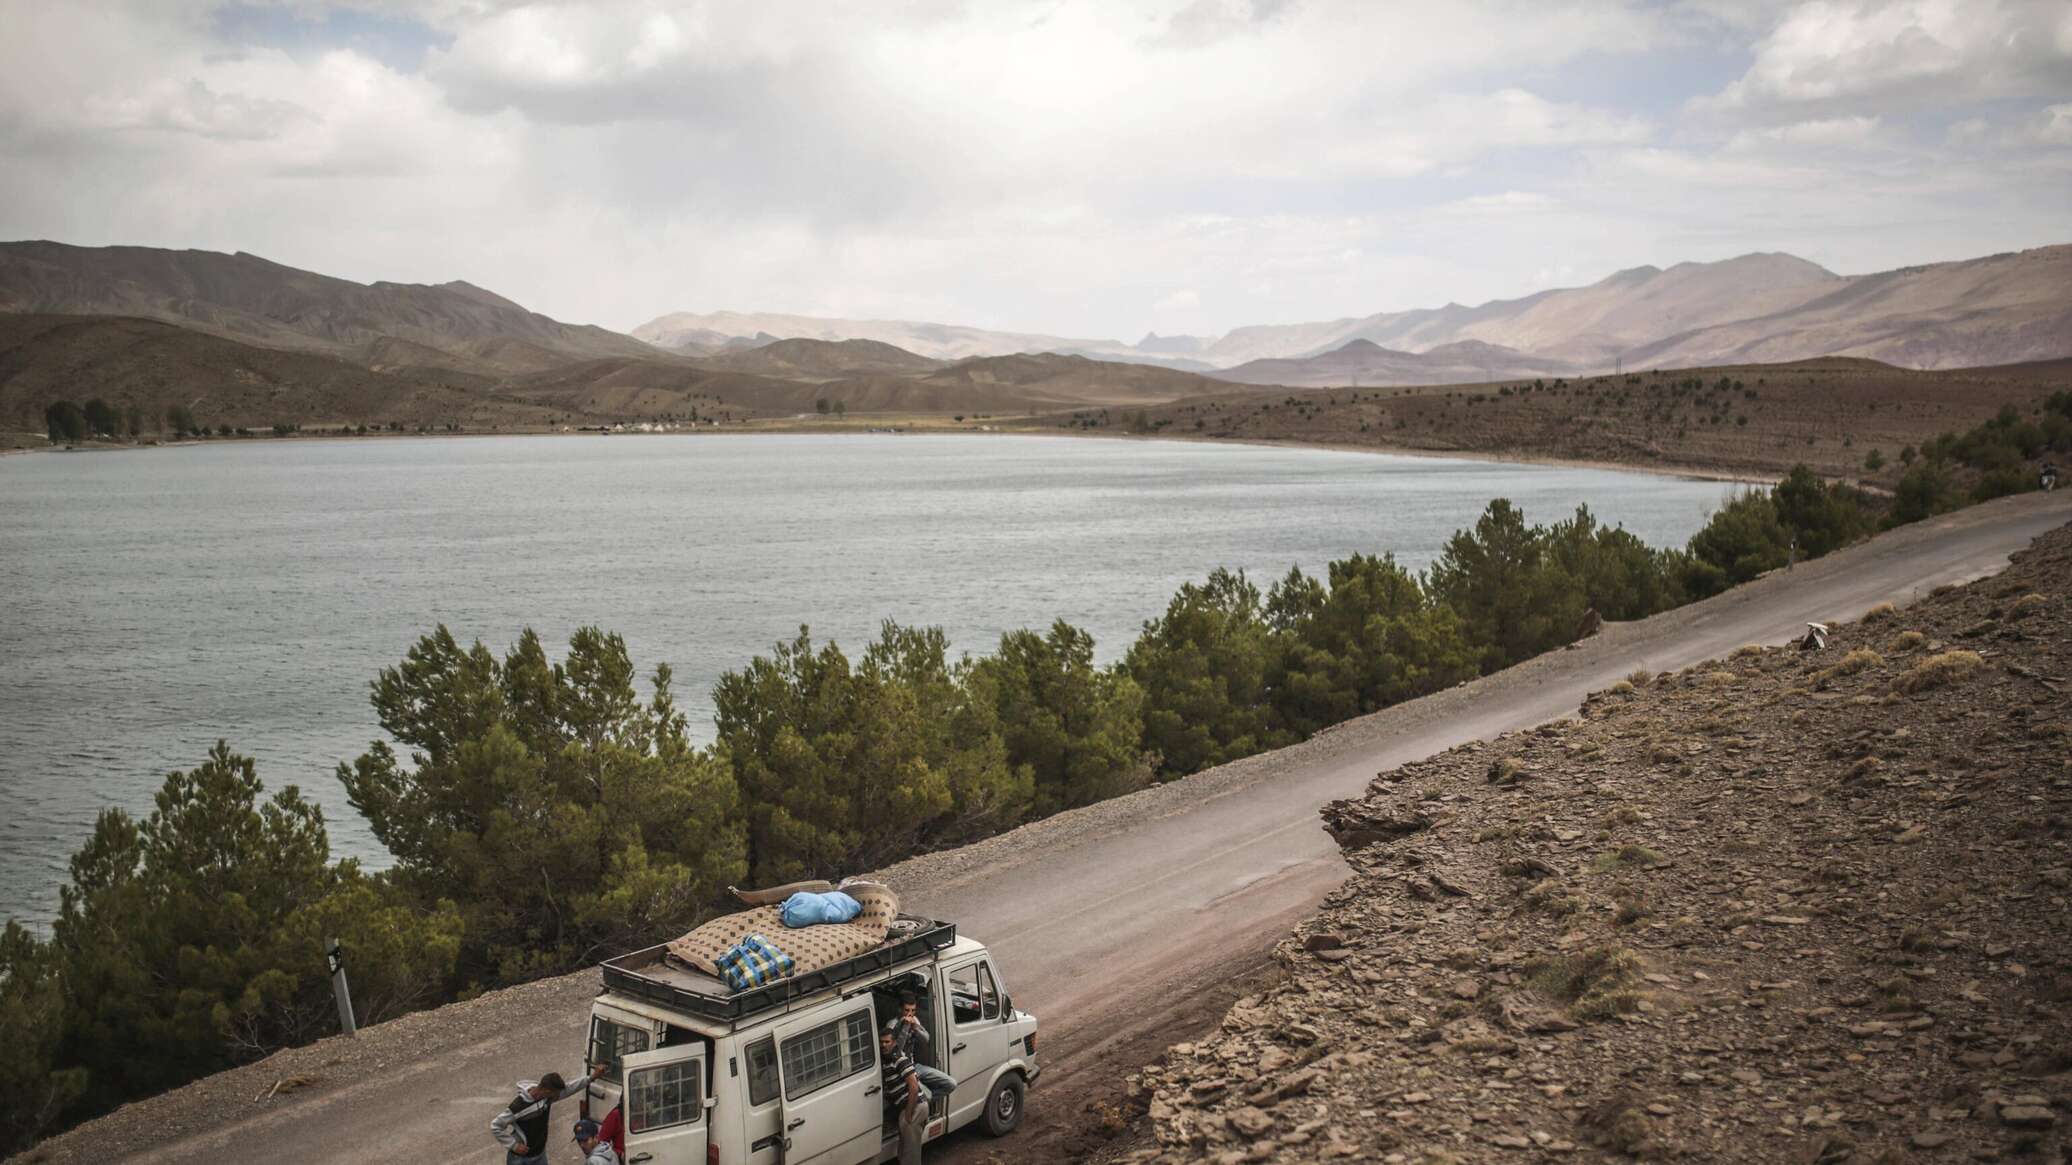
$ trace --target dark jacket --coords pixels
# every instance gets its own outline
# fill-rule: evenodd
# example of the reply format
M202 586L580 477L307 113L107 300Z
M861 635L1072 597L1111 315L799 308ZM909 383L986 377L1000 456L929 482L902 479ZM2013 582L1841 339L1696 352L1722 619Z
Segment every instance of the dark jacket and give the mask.
M543 1155L548 1144L551 1109L553 1101L579 1095L586 1091L590 1083L586 1074L567 1086L557 1095L535 1100L529 1092L538 1082L527 1080L517 1081L517 1096L506 1109L497 1113L489 1124L493 1137L508 1150L520 1143L525 1144L529 1155Z

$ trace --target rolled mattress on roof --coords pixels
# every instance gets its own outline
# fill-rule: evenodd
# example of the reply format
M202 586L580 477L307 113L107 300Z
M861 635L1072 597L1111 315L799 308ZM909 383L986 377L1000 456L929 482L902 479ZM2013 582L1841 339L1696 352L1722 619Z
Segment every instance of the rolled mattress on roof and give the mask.
M761 891L734 891L737 898L752 908L709 920L667 945L666 958L705 974L725 978L714 961L750 935L758 934L795 960L793 975L813 972L880 947L899 912L899 898L891 888L879 883L851 880L838 886L824 881L800 882ZM789 929L782 922L782 902L798 891L827 892L838 888L856 899L863 909L851 922Z

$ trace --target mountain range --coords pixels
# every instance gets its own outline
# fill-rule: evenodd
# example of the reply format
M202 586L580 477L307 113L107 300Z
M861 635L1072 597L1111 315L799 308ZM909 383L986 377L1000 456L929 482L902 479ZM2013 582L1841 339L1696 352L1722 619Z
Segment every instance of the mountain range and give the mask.
M1544 291L1525 298L1289 325L1248 326L1214 337L1148 335L1135 344L924 323L724 312L660 317L630 334L558 321L470 283L355 283L244 254L25 242L0 244L0 418L33 430L51 399L97 395L155 416L175 402L216 423L344 422L535 426L653 418L733 421L832 410L916 414L1027 413L1149 405L1259 391L1249 386L1390 386L1549 378L1626 368L1783 362L1827 355L1863 356L1918 369L2000 364L2072 355L2072 245L1846 278L1782 253L1623 271L1585 287Z
M633 335L664 347L735 342L748 335L875 339L921 355L948 359L1037 349L1072 352L1100 359L1158 362L1248 383L1343 384L1356 374L1363 384L1447 383L1610 370L1618 365L1675 366L1783 361L1848 354L1926 370L2072 356L2072 246L2060 246L1848 277L1787 253L1752 254L1716 262L1628 268L1585 287L1546 290L1521 298L1293 324L1244 326L1215 337L1147 335L1136 344L1003 332L928 323L732 313L671 314L634 329Z

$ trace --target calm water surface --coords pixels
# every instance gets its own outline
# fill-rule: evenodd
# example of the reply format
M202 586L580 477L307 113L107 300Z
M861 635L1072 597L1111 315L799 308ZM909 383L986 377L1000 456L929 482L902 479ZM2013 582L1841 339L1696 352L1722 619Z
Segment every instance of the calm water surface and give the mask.
M1389 551L1419 569L1494 496L1513 498L1534 521L1556 521L1582 503L1656 544L1681 543L1733 486L1616 472L1279 448L1020 437L770 435L723 437L530 437L247 443L125 453L0 457L0 916L47 921L69 858L106 805L144 814L165 771L195 766L218 736L257 759L268 788L295 782L325 807L336 851L387 861L331 774L379 734L367 698L369 680L438 622L501 651L531 625L557 655L574 627L591 622L625 634L641 672L669 661L683 706L709 737L711 683L804 625L855 649L886 619L943 625L957 650L986 652L1003 630L1066 619L1094 632L1102 660L1115 659L1179 584L1219 566L1243 567L1265 584L1295 563L1310 571L1355 551Z

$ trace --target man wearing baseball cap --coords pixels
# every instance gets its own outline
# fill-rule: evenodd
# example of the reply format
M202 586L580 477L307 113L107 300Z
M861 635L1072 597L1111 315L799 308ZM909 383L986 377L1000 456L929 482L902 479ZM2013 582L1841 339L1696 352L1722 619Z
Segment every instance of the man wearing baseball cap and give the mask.
M620 1159L610 1144L602 1138L600 1123L586 1118L576 1121L573 1130L575 1140L584 1154L584 1165L620 1165Z

